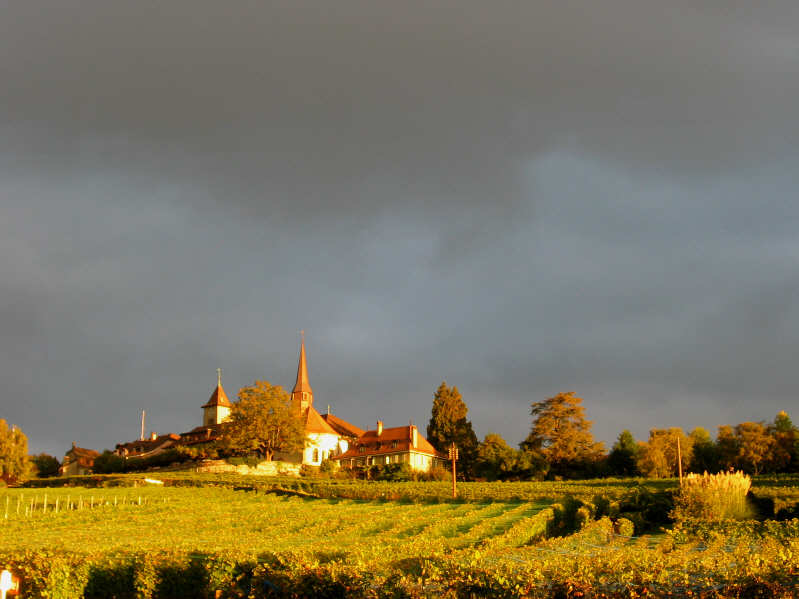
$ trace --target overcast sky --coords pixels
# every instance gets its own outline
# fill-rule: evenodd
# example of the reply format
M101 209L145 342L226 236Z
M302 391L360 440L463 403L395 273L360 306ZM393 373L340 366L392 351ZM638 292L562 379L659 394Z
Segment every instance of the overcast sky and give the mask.
M610 443L624 427L643 440L651 427L695 427L771 419L782 408L799 419L799 5L796 1L690 0L347 2L174 0L25 2L2 2L0 33L0 417L23 428L32 450L62 455L72 443L100 450L137 437L140 409L148 413L148 430L180 433L199 425L220 366L228 396L258 378L292 388L301 329L305 329L314 404L362 427L428 423L433 392L442 380L460 387L478 436L497 431L515 446L530 431L530 403L572 389L582 397L597 438Z

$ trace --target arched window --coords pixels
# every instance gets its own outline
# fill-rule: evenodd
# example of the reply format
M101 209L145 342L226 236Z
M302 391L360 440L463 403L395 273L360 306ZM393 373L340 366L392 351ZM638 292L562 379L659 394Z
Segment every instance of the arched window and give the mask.
M317 448L314 448L313 452L313 456L312 461L314 462L318 462L319 460L319 452Z

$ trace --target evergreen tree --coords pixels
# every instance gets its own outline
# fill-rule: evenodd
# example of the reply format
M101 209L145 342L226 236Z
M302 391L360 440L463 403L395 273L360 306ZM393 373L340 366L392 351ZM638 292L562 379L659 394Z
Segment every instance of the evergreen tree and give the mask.
M592 423L584 418L584 409L580 404L584 401L573 392L559 394L540 402L533 402L531 413L534 418L530 434L521 444L522 450L536 452L543 456L550 466L550 474L555 476L580 477L594 472L597 464L603 453L602 444L594 442L591 432Z
M255 454L270 462L276 452L287 453L295 453L303 450L305 438L304 427L298 412L292 408L288 394L279 386L273 386L265 381L256 381L253 386L241 388L238 395L239 401L233 404L224 437L225 443L229 449L238 454Z
M620 476L636 476L640 473L638 469L637 463L639 447L629 430L624 430L619 436L612 448L607 461L610 474Z
M477 455L478 440L473 430L471 422L466 418L468 409L459 391L456 386L450 387L443 381L434 394L431 416L427 429L427 439L438 451L446 453L451 444L455 443L459 451L459 470L466 477L472 476Z

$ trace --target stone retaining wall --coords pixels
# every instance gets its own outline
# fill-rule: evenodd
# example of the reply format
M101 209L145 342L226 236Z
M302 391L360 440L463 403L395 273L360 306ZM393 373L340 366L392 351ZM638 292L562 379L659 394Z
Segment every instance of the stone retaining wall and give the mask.
M233 473L249 475L266 476L288 475L289 476L300 476L301 464L278 461L268 461L260 462L257 466L253 467L245 465L236 465L230 464L224 460L204 460L195 468L195 472L225 473Z

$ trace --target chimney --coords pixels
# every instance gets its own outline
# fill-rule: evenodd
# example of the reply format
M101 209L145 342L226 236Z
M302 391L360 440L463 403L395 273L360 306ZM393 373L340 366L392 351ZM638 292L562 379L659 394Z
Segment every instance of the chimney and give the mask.
M150 436L150 440L153 441L154 441L157 439L158 435L156 432L151 432Z
M410 426L411 439L411 443L413 448L416 448L418 443L418 433L417 428L414 424Z
M383 422L379 420L377 422L377 436L381 436L383 431Z

